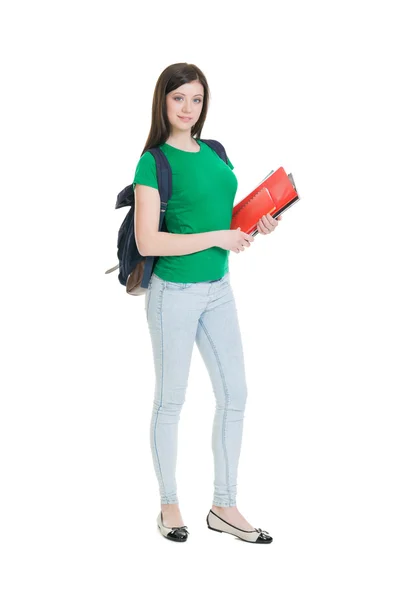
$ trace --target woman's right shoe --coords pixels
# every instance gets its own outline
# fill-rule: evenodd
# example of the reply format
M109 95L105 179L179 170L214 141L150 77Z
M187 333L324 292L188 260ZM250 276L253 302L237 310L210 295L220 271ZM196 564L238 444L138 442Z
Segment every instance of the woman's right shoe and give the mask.
M172 541L181 542L186 542L189 533L187 526L174 527L170 528L164 525L162 516L162 512L161 510L157 518L157 523L161 533L163 536Z
M211 509L208 514L206 519L208 528L220 532L225 532L233 535L245 541L255 543L271 543L273 539L268 532L261 529L247 530L247 531L236 527L230 524L225 520L220 517Z

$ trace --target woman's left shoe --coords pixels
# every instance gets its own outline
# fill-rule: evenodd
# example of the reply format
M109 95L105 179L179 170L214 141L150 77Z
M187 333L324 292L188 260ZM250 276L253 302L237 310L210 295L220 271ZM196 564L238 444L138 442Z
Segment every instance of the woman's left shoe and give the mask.
M187 526L174 527L171 528L167 527L163 524L162 512L161 510L157 518L157 523L161 533L163 536L172 541L181 542L186 542L189 533Z
M255 543L266 544L271 543L273 539L268 532L260 529L256 529L247 531L236 527L230 524L215 513L211 509L208 514L206 519L208 528L219 532L223 532L231 534L245 541Z

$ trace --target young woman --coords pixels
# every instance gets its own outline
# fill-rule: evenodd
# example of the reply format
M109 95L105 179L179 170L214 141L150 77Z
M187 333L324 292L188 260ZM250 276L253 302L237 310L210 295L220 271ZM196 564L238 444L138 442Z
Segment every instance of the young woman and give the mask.
M162 534L172 541L186 541L188 533L179 508L175 475L177 452L178 423L186 392L193 347L196 342L210 376L216 401L212 438L214 462L214 490L213 503L207 518L208 528L229 533L248 541L267 544L273 540L267 532L253 528L236 507L237 475L247 391L241 337L233 292L231 287L228 260L230 250L238 253L249 246L255 239L239 229L230 230L233 204L238 184L229 158L227 164L207 145L201 141L201 133L206 118L209 100L209 90L205 76L194 64L179 63L168 66L158 78L153 97L151 130L136 169L133 184L135 191L135 237L140 254L158 257L145 295L145 310L152 343L156 380L150 435L153 462L160 490L161 510L156 520ZM172 195L168 202L165 218L167 232L159 231L160 200L154 156L147 150L158 145L165 154L172 169ZM273 231L279 221L267 214L258 222L257 229L262 235Z

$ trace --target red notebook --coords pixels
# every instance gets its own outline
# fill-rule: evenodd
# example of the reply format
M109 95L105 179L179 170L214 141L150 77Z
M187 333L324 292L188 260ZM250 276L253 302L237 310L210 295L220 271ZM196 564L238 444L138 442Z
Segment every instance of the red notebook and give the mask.
M282 166L281 167L275 171L271 171L267 177L249 194L239 203L234 206L232 213L231 229L236 229L240 227L242 231L254 236L258 234L257 227L257 223L263 215L268 214L275 218L281 214L299 199L292 174L287 175Z

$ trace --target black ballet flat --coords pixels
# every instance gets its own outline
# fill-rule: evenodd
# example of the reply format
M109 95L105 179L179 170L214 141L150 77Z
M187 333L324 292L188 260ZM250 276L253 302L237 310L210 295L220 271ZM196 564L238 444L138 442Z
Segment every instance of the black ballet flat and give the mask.
M161 510L157 518L157 524L159 528L162 535L168 539L172 541L180 542L184 542L187 540L189 533L187 526L174 527L170 528L164 525L162 516L162 512Z

